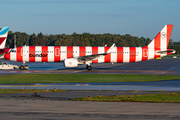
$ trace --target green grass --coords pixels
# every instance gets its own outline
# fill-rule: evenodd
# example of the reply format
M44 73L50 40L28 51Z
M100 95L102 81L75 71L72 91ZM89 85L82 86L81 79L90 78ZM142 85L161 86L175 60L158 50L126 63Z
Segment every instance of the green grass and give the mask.
M168 55L161 58L173 58L173 56L177 56L175 57L180 58L180 55L178 54L179 55L175 54L170 54L172 55Z
M106 96L98 97L100 96L94 97L79 97L71 100L80 101L92 101L109 102L145 102L162 103L180 103L180 93L172 93L174 94L168 93L163 93L159 94L153 94L137 95L120 95L110 96ZM128 98L129 96L129 100Z
M99 82L100 79L100 82L130 82L147 81L154 81L167 80L178 79L180 78L179 76L171 75L131 75L123 74L125 75L115 74L17 74L19 75L14 75L0 76L0 83L11 83L12 80L12 83L59 83L59 79L61 83L69 83L86 82Z
M53 90L46 90L32 89L25 89L27 90L19 89L0 89L0 94L7 94L20 93L36 93L34 92L39 93L52 92L67 92L67 90L55 90L57 91Z
M70 100L79 101L91 101L108 102L144 102L161 103L180 103L180 93L161 93L159 94L150 94L134 95L121 95L107 96L85 97L80 97ZM47 90L31 89L25 89L27 90L19 89L0 89L0 94L6 94L23 93L37 93L54 92L67 92L67 90ZM15 97L17 96L12 96ZM23 95L22 97L24 97Z

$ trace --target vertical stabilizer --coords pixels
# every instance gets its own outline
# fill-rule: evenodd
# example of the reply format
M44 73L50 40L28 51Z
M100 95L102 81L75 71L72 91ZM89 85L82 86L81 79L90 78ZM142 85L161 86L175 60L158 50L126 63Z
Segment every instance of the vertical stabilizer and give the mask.
M8 33L9 27L3 27L0 31L0 49L6 48L5 47L5 45Z
M173 26L174 25L165 25L164 27L151 42L149 45L144 47L144 48L148 48L149 50L149 57L148 59L156 58L158 57L162 57L168 55L168 47L169 41L171 34Z
M173 25L165 25L164 27L157 35L148 46L148 48L154 48L156 52L156 50L157 50L164 51L162 50L167 50L169 42L170 36L171 36L171 32L173 27Z

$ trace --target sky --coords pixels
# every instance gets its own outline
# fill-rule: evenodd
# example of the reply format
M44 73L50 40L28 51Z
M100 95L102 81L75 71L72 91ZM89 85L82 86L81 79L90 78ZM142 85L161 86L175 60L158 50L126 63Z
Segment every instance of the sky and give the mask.
M72 34L75 32L79 34L85 33L98 34L102 34L107 33L124 35L129 34L133 36L142 37L153 39L163 27L167 24L174 24L173 30L170 38L174 41L180 41L179 33L180 23L180 0L0 0L0 15L1 13L0 27L9 26L11 31L16 32L24 32L30 35L34 33L37 34L41 32L45 35L56 34Z

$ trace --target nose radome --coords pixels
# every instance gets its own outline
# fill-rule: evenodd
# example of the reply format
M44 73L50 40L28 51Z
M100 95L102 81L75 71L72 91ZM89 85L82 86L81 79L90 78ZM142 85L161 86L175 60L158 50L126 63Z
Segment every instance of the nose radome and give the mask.
M10 52L9 52L5 54L4 57L5 59L10 60Z

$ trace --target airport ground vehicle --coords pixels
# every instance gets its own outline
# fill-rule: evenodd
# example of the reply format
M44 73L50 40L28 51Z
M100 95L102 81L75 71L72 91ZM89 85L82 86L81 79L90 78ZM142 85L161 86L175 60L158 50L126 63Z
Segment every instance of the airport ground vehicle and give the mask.
M5 62L1 64L0 66L0 70L3 69L1 70L8 69L18 69L19 67L20 66L10 64Z

